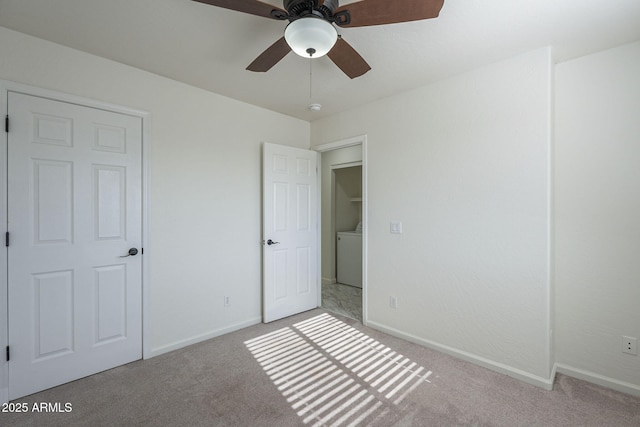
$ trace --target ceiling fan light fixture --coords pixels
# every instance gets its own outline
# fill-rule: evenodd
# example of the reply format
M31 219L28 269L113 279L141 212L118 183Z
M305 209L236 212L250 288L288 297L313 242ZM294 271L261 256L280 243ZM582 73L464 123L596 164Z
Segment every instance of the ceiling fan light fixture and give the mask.
M298 55L307 58L318 58L327 54L333 47L337 41L338 35L336 28L331 23L320 18L312 17L303 17L292 22L286 27L284 36L286 41L294 52Z

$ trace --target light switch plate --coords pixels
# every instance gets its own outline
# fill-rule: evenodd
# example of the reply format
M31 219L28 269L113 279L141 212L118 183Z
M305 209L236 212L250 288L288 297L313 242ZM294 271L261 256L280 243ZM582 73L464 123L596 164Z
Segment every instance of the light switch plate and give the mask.
M390 224L390 233L395 234L401 234L403 233L402 222L398 221L391 221Z

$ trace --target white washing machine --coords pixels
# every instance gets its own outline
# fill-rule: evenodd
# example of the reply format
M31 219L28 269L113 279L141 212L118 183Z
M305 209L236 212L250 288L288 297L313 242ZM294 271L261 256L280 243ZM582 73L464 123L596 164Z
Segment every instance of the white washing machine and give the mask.
M362 288L362 233L350 231L352 232L337 232L337 282L357 287Z

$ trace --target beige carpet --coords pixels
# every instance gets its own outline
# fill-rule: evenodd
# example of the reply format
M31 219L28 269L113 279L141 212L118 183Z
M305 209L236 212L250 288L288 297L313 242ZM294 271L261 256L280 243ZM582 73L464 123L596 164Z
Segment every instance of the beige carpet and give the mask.
M145 361L133 363L18 400L30 408L43 402L54 408L71 404L71 413L0 413L0 426L310 426L318 425L443 426L640 426L640 399L564 376L558 377L553 391L546 391L485 369L364 327L356 321L319 309L266 325L258 325Z

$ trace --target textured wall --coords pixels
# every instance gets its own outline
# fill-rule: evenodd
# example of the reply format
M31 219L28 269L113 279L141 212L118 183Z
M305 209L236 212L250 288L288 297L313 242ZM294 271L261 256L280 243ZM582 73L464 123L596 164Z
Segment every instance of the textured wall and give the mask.
M557 362L567 366L571 371L582 370L590 377L601 376L607 381L616 382L640 395L640 357L622 353L622 335L640 338L640 44L638 42L557 65L556 86L555 197L556 217L556 289L557 319L556 334Z
M366 133L368 138L368 304L370 324L536 383L548 382L551 369L550 329L551 309L550 264L550 146L552 66L549 49L543 49L389 98L312 123L312 144L317 145ZM403 221L404 235L391 235L389 231L390 220ZM398 298L398 309L389 308L390 295Z

